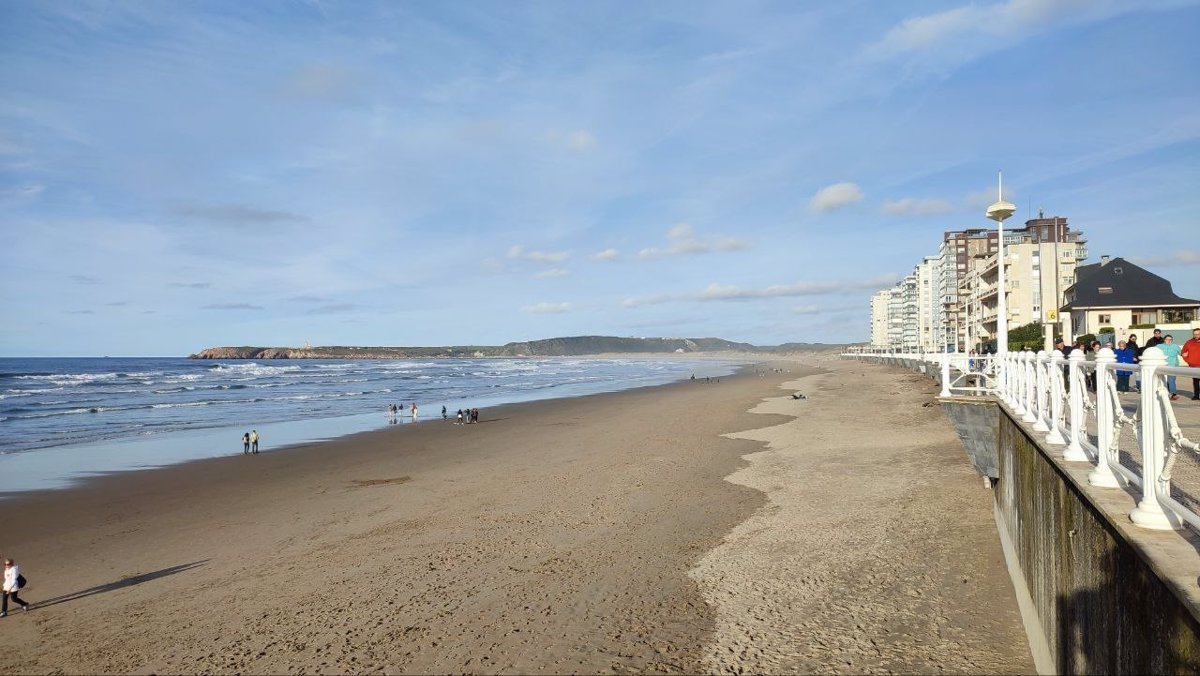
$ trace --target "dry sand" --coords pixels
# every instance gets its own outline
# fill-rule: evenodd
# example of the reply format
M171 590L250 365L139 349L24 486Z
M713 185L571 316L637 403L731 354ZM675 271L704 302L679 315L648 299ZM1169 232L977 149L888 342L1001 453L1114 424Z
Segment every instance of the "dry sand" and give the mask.
M921 408L933 386L897 371L843 362L826 362L835 372L799 382L811 400L778 399L779 385L800 374L740 375L715 384L688 383L484 411L479 426L423 422L252 457L232 457L98 479L69 490L30 494L3 502L0 554L18 559L31 583L23 595L36 609L0 620L0 672L385 672L1031 671L990 514L990 497L968 466L939 410Z

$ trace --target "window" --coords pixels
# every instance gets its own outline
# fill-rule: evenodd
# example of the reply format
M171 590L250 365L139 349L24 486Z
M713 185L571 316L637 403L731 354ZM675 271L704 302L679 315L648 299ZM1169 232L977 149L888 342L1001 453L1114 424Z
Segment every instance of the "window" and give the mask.
M1102 295L1109 295L1113 293L1112 287L1098 287L1098 293Z
M1097 321L1101 324L1106 325L1111 324L1112 320L1111 319L1111 314L1098 314Z

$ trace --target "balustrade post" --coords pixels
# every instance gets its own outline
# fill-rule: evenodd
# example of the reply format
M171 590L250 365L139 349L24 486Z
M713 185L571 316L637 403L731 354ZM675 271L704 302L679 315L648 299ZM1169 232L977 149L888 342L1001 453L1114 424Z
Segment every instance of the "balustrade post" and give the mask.
M1048 381L1046 375L1046 370L1048 359L1046 350L1037 351L1034 361L1034 419L1033 430L1040 432L1049 432L1047 421L1047 407L1048 399L1046 391Z
M1113 386L1114 372L1112 367L1116 362L1115 354L1111 348L1104 347L1096 355L1097 430L1098 462L1096 467L1089 475L1089 484L1105 487L1117 487L1121 485L1110 464L1119 462L1119 457L1114 457L1113 440L1115 432L1115 421L1118 416L1110 391Z
M1009 362L1008 376L1011 380L1012 384L1010 388L1011 394L1010 405L1018 415L1023 417L1025 412L1024 407L1024 364L1021 352L1015 352L1009 356Z
M1131 520L1136 524L1149 529L1174 530L1182 527L1179 518L1165 511L1158 496L1166 490L1166 483L1159 480L1165 461L1165 440L1163 418L1159 400L1159 391L1166 387L1157 374L1157 369L1166 364L1165 355L1156 347L1146 348L1140 358L1141 391L1140 398L1140 442L1142 454L1142 498L1130 515Z
M1035 410L1036 406L1035 388L1036 390L1035 357L1033 351L1022 352L1023 372L1023 410L1022 421L1026 423L1034 423L1037 419Z
M1068 357L1069 404L1068 443L1063 455L1064 460L1073 461L1085 461L1090 460L1082 447L1081 440L1085 428L1084 391L1086 386L1082 369L1082 365L1085 359L1083 351L1078 349L1072 351Z
M950 353L943 352L941 355L941 367L942 387L940 397L951 397L950 383L951 379L950 360Z
M1068 443L1061 433L1063 406L1063 383L1061 375L1065 360L1061 351L1056 349L1051 354L1048 376L1049 382L1050 410L1051 414L1050 429L1046 437L1046 442L1051 444L1060 445Z

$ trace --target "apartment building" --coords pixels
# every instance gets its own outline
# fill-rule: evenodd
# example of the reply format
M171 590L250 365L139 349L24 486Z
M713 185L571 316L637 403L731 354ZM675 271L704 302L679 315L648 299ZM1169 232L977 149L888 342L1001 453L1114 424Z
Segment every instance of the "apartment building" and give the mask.
M1075 282L1075 271L1079 263L1087 257L1086 241L1080 233L1071 231L1064 217L1040 218L1027 221L1025 228L1005 232L1005 290L999 289L999 264L997 250L975 258L973 273L964 278L960 291L974 302L973 308L963 303L959 311L969 315L973 330L970 345L993 344L998 326L998 311L1000 292L1005 294L1007 325L1013 328L1034 322L1058 323L1057 300Z
M872 296L872 343L880 347L929 352L964 351L993 343L998 327L999 265L1004 264L1007 320L1010 329L1033 322L1057 322L1057 301L1075 281L1075 267L1087 257L1086 241L1079 232L1070 230L1066 217L1044 217L1040 212L1038 218L1027 220L1024 227L1005 231L1005 261L998 261L999 240L996 229L982 228L944 232L937 255L927 256L897 285Z
M876 348L886 348L889 344L888 328L889 324L889 302L891 294L890 290L885 289L879 291L872 295L870 302L871 312L871 347Z

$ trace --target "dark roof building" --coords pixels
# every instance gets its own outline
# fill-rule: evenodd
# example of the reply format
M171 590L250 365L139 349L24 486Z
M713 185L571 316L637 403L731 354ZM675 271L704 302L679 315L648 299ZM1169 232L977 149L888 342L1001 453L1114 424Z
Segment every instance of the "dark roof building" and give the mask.
M1119 257L1111 260L1106 256L1098 263L1076 267L1076 281L1065 293L1068 303L1061 309L1066 310L1119 307L1200 307L1200 301L1181 297L1175 294L1169 281Z
M1100 262L1076 268L1076 282L1064 292L1066 304L1060 309L1068 314L1074 335L1094 333L1122 333L1134 327L1195 321L1200 310L1200 301L1179 296L1175 294L1169 281L1119 257L1111 259L1102 255Z

